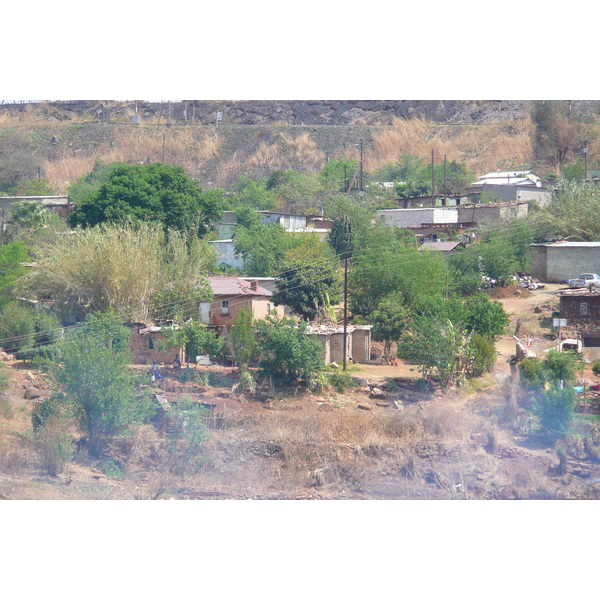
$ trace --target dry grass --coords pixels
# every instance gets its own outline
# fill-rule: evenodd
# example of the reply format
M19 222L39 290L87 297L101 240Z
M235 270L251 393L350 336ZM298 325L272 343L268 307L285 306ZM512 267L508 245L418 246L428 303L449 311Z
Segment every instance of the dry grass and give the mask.
M124 127L115 129L110 141L104 142L92 151L85 151L75 155L82 149L65 146L60 157L43 161L44 173L50 182L58 188L61 193L66 193L69 183L90 172L96 160L101 160L106 163L123 162L144 163L162 161L183 166L188 174L199 177L205 163L218 157L222 147L222 138L218 133L190 128L171 128L166 130L149 128Z
M365 159L365 166L368 171L372 171L398 159L403 154L411 154L429 159L432 148L434 152L434 160L441 161L446 154L447 159L466 163L469 168L477 173L496 169L499 161L508 159L514 166L531 160L532 152L531 140L532 126L530 120L514 121L510 125L494 124L463 125L459 126L438 125L419 118L407 119L409 120L396 119L389 129L373 135L372 147Z
M91 171L97 158L89 155L79 157L66 157L54 162L44 160L43 169L46 177L50 182L54 186L63 194L67 192L68 185Z
M325 157L323 152L319 149L314 139L307 133L302 133L292 137L281 132L280 136L285 148L292 151L292 160L308 165L315 166L321 166L324 162Z

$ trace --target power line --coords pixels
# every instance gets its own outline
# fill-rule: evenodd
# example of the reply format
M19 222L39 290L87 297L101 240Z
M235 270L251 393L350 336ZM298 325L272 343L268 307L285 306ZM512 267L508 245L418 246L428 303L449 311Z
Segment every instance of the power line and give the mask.
M66 331L80 329L87 325L83 322L72 326L67 326L20 336L16 336L0 339L0 344L4 344L7 342L22 341L28 339L35 339L36 336L45 335L59 334ZM384 250L393 252L395 249L388 246L382 247L374 247L361 249L355 253L356 257L369 259L375 256L381 256ZM378 269L384 266L393 264L397 265L405 262L409 262L414 256L408 257L393 257L380 262L376 265L369 267L361 266L361 272ZM166 310L171 307L176 305L191 306L198 301L196 294L189 297L158 306L159 309L163 309L166 317ZM323 281L330 276L320 278L308 279L297 285L287 289L290 291L308 285ZM234 300L229 307L234 307L240 305L245 304L247 300L247 296L243 294L231 296ZM502 233L510 230L510 223L499 227L495 227L493 231ZM522 238L517 237L516 241L528 241L531 237L525 234ZM313 267L326 262L326 259L314 261ZM342 259L345 253L335 254L338 259ZM253 278L249 276L242 276L239 278L249 279ZM489 243L487 239L479 243ZM290 272L291 270L281 272L284 273ZM236 302L235 298L241 298ZM37 347L45 347L45 345L41 345Z

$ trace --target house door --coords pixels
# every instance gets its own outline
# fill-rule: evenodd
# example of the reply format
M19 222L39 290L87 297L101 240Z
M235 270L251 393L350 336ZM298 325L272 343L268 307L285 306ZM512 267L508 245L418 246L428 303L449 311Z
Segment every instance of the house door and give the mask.
M200 320L201 322L206 324L210 324L210 303L200 303Z

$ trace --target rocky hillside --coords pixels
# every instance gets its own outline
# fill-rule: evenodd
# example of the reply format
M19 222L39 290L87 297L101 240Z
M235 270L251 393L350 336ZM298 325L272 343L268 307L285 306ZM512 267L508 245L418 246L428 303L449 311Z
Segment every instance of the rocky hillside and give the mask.
M528 101L482 101L404 100L322 101L189 101L155 103L142 101L115 102L111 101L74 101L12 104L7 103L0 106L0 111L17 119L24 114L52 122L117 122L136 113L144 120L155 122L174 123L194 122L206 125L215 124L218 112L222 113L222 125L237 125L282 124L293 125L370 125L384 126L393 124L394 119L406 119L416 117L440 123L497 122L524 118L528 110Z
M138 162L161 161L180 165L205 187L229 187L243 175L258 177L267 175L277 169L292 169L302 172L317 172L330 158L345 157L357 158L358 143L363 142L365 170L371 172L407 153L429 159L433 149L436 162L446 158L465 163L477 175L499 168L513 168L533 161L530 101L427 100L301 101L190 101L166 102L122 101L73 101L0 104L0 164L13 162L19 178L45 176L63 193L70 183L91 170L96 160ZM573 101L572 105L578 116L587 115L593 129L600 113L600 101ZM587 158L596 159L594 146ZM3 172L0 179L8 180Z

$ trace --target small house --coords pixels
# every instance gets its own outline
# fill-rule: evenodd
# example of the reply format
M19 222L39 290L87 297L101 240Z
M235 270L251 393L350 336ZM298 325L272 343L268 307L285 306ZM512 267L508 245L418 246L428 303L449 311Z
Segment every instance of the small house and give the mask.
M580 273L600 273L600 242L571 242L562 240L554 243L530 244L531 262L530 276L542 282L551 283L560 283L578 277Z
M155 361L159 363L172 363L175 357L178 356L181 362L185 362L185 350L181 347L165 346L166 339L161 326L149 325L137 322L125 324L131 331L129 344L131 355L131 359L134 364L151 364Z
M323 356L324 364L328 365L333 362L343 363L344 357L344 330L343 326L320 325L321 326L311 325L306 329L306 334L315 336L318 341L322 344L324 352ZM346 340L346 357L348 361L351 357L355 362L362 363L366 363L370 361L371 351L371 325L362 325L358 326L348 326Z
M282 306L276 307L272 300L273 292L260 285L257 280L223 276L212 276L208 278L214 297L212 302L200 303L200 319L203 323L217 327L223 333L228 332L238 312L244 308L250 309L255 319L264 319L271 310L282 316L285 312Z

